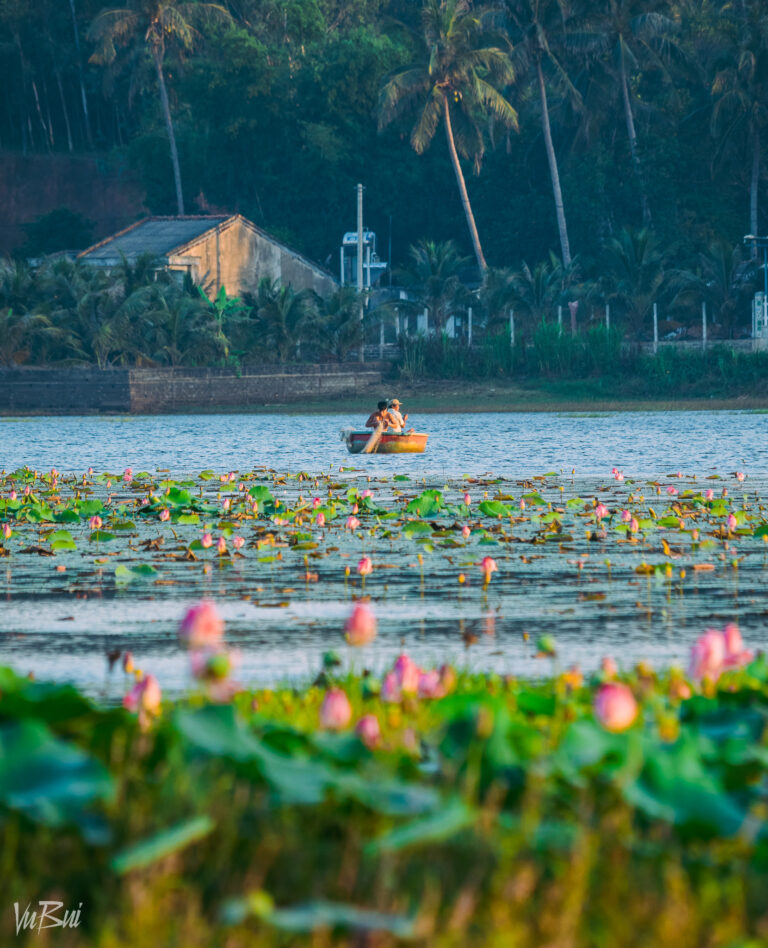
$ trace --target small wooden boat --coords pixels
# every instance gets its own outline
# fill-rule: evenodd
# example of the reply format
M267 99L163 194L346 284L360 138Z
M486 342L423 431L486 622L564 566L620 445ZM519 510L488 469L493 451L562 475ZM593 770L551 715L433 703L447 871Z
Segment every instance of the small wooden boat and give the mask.
M427 445L428 434L422 433L403 433L390 432L382 434L378 443L373 453L384 454L417 453L423 453ZM361 453L373 433L369 430L352 430L345 432L345 442L350 453L355 454Z

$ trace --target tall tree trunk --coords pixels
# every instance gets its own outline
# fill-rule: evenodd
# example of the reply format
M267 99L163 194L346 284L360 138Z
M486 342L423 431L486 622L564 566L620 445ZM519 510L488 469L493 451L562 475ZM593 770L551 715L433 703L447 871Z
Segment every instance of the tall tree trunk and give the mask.
M180 217L184 215L184 208L179 161L176 142L162 66L162 60L156 51L153 57L155 62L159 86L161 102L169 140L174 177L177 202L177 212Z
M464 178L454 140L448 98L444 95L443 100L446 135L451 159L456 178L467 223L470 233L478 266L483 273L487 268L487 264L482 249Z
M71 154L74 149L69 116L65 98L61 74L57 66L55 70L55 75L57 82L67 137L68 150Z
M79 36L75 6L75 0L69 0L73 24L74 37L77 57L77 62L80 88L84 119L85 131L89 149L93 151L93 143L87 99L84 82Z
M760 131L758 127L753 123L751 131L753 153L752 156L752 166L750 188L750 234L758 236L758 197L761 157L761 148ZM753 244L752 253L754 258L757 254L757 249L756 244Z
M542 126L554 197L563 263L566 268L571 265L571 257L563 199L562 195L557 162L551 132L545 81L544 78L541 57L539 56L536 61L541 108Z
M641 194L641 202L642 218L645 225L651 222L650 208L643 178L637 146L637 138L629 91L624 52L622 47L620 54L620 81L624 110L634 172L637 178ZM623 47L623 39L619 41Z

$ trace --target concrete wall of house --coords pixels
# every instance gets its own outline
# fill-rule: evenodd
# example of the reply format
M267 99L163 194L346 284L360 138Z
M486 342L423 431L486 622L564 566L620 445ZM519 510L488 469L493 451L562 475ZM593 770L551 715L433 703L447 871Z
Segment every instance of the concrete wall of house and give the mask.
M94 369L51 369L29 368L0 369L0 415L72 414L126 412L144 413L179 412L221 408L238 410L257 409L272 405L289 404L315 398L358 392L367 397L372 386L381 386L383 364L341 364L244 367L239 375L230 369L144 368L98 370Z
M253 291L264 276L272 280L279 279L283 285L291 284L296 290L309 288L324 296L333 292L335 285L333 278L312 267L299 256L274 242L237 220L207 235L185 255L199 258L197 279L208 289L209 295L215 296L222 284L229 295L236 296L247 290Z

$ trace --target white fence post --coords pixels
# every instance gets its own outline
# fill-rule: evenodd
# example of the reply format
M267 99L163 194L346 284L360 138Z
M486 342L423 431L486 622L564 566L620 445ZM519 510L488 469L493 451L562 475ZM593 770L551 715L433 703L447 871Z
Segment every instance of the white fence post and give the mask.
M515 343L515 332L514 313L514 309L510 309L509 314L510 340L511 349L513 348Z
M384 325L384 319L382 314L380 321L379 348L379 359L383 361L384 355L385 332Z
M605 323L606 329L610 329L610 304L606 303L605 308Z
M653 308L653 351L655 355L658 350L658 320L657 305L654 301Z
M473 315L473 311L471 305L468 308L468 323L467 334L468 346L471 347L472 345Z
M702 348L706 350L707 344L707 312L706 301L702 301Z
M562 304L558 305L558 327L560 332L562 332Z

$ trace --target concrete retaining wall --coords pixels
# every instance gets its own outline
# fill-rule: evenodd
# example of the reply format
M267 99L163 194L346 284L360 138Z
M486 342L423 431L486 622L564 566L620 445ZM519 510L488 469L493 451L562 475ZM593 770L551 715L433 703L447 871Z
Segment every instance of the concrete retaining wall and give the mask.
M381 383L383 367L381 363L246 367L238 374L229 369L175 369L119 368L106 370L22 368L0 369L0 414L9 415L112 413L154 413L220 409L243 409L298 402L308 399L366 390Z

